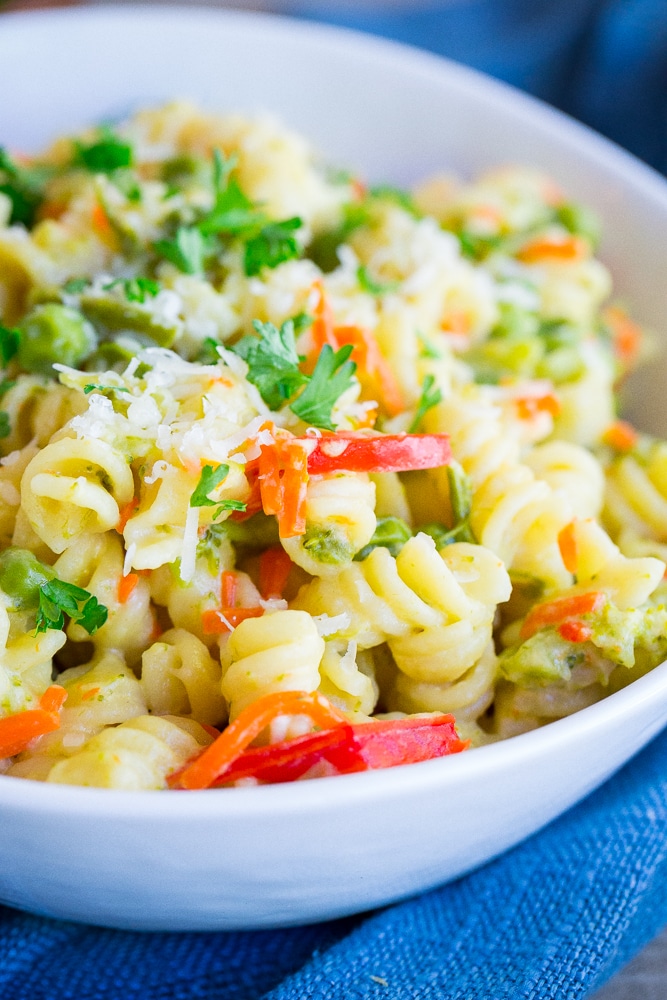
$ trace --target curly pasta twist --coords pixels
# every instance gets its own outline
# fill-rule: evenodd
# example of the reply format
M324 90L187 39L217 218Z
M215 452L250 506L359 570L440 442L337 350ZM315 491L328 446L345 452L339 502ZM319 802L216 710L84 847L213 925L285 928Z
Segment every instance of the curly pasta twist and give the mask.
M558 534L572 518L573 512L567 499L552 489L547 482L537 479L533 470L520 459L519 444L503 432L502 413L480 387L469 386L432 409L425 417L429 430L450 433L453 454L471 479L473 490L471 526L479 542L499 556L508 568L527 573L545 581L550 587L565 587L572 581L564 566L558 545ZM437 470L434 474L444 493L448 491L446 470Z
M35 442L40 448L44 447L55 433L66 425L70 419L86 410L87 402L82 394L57 382L47 383L36 376L20 375L13 386L2 397L2 407L9 417L10 434L3 441L3 449L5 453L22 448L30 442Z
M375 548L364 562L352 564L333 580L314 581L302 588L294 604L312 614L345 615L348 623L340 631L339 636L355 639L361 648L370 648L386 641L403 676L401 694L419 691L421 685L443 689L460 679L478 663L490 641L493 620L497 604L508 599L510 592L509 578L499 559L481 546L459 543L450 546L438 553L431 537L419 534L407 542L395 560L385 548Z
M185 716L210 725L219 725L226 717L226 706L220 690L221 672L220 663L214 661L204 643L184 629L175 628L167 631L145 651L142 657L141 683L149 710L156 714Z
M371 655L365 651L358 651L355 641L344 644L333 642L327 642L320 666L321 682L318 690L357 721L361 721L371 715L377 703L379 690L375 677Z
M606 469L607 481L604 512L605 523L609 526L613 536L624 550L637 539L649 540L663 544L667 542L667 442L655 439L646 448L619 455L613 459Z
M129 790L162 789L166 787L166 778L173 771L184 765L210 738L201 727L186 727L186 719L141 715L113 728L106 729L90 739L78 753L53 765L46 778L47 782Z
M283 547L293 561L313 576L333 576L340 571L341 566L351 562L353 555L369 542L376 527L375 506L375 487L366 474L342 473L334 475L311 477L308 484L306 507L306 530L304 535L280 540Z
M554 491L560 491L570 502L574 515L581 518L598 517L602 508L605 485L604 473L601 465L591 453L579 445L565 441L550 441L532 448L523 460L533 471L537 478L548 483Z
M119 522L120 509L134 497L134 485L132 472L124 455L107 443L98 439L64 437L50 443L36 455L27 466L21 481L22 506L35 532L55 553L61 553L84 535L90 533L102 533L114 527Z
M277 691L312 691L318 688L320 681L319 666L325 647L324 640L319 635L315 624L309 615L300 610L286 610L241 622L234 631L221 655L223 666L222 692L230 706L230 718L234 719L244 708L263 695Z

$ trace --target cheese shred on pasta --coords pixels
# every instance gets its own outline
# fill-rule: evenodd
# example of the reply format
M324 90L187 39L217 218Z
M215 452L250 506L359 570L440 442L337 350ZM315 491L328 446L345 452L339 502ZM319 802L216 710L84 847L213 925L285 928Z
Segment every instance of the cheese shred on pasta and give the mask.
M40 735L1 761L3 773L46 781L128 789L159 789L248 706L271 692L319 692L355 723L416 713L453 712L460 735L477 745L508 737L570 714L631 682L667 656L664 562L667 553L667 443L637 432L615 417L615 386L646 354L646 337L613 297L610 274L596 256L597 224L590 211L570 201L549 178L528 168L503 167L465 184L443 173L408 191L376 186L320 162L305 140L271 119L210 115L184 102L58 141L32 160L6 151L0 161L0 720L34 709L53 682L68 692L57 730ZM271 740L308 731L296 715L271 726Z

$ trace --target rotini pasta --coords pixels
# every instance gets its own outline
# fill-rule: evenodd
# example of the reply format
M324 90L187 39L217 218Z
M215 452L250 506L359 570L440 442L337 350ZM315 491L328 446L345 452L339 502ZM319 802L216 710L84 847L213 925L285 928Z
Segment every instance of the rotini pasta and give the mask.
M326 170L304 139L271 120L213 115L181 102L141 112L113 127L59 139L34 161L29 199L21 198L24 163L0 159L0 241L0 772L13 777L107 788L158 789L288 780L415 761L420 726L438 727L444 754L466 745L443 735L454 715L459 736L475 745L511 736L583 708L651 669L667 654L664 572L667 553L667 442L640 435L616 419L615 385L642 355L642 331L610 297L611 276L595 255L599 233L591 213L568 201L549 178L529 168L502 168L469 183L438 175L409 193ZM385 733L381 764L359 755L361 726Z

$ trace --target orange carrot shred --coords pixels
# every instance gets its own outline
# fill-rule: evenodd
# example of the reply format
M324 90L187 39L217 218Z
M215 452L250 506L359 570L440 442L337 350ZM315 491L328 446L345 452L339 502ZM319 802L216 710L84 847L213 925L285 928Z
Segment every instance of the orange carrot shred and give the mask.
M123 534L128 521L132 516L139 505L139 498L135 496L126 504L121 508L120 513L119 520L116 525L116 530L119 534Z
M534 418L539 412L546 412L555 417L559 414L561 407L558 397L552 393L545 393L541 395L528 396L517 398L515 401L517 412L520 419L528 420Z
M577 567L578 557L576 535L576 520L573 520L561 530L558 536L558 543L561 556L565 568L571 573L576 573Z
M616 451L623 452L631 451L636 445L639 439L639 434L632 425L622 420L618 420L611 424L604 433L602 437L604 443L611 447Z
M201 618L203 633L209 635L217 635L232 631L240 622L249 618L261 617L264 613L264 609L260 606L254 607L211 609L202 612Z
M140 576L135 572L132 572L128 574L120 577L117 590L117 598L119 603L123 604L127 601L137 585Z
M93 699L100 691L100 687L96 686L88 689L80 697L80 701L85 701Z
M574 235L561 238L539 237L526 243L516 254L517 258L524 263L529 264L535 263L572 262L583 260L588 256L590 251L589 244L581 237Z
M60 709L67 696L67 692L62 686L52 685L44 692L37 708L28 710L0 719L0 758L11 757L25 750L29 743L37 737L56 730L60 727Z
M557 626L571 618L577 618L583 615L601 610L607 599L606 595L602 592L591 591L586 593L566 595L536 606L527 614L520 631L520 640L525 641L542 629L551 625Z
M593 635L593 631L591 627L583 622L572 619L566 619L558 628L559 635L568 642L579 643L585 642L591 639Z
M614 351L618 358L627 366L632 366L641 348L642 336L642 330L640 326L630 319L625 310L618 306L610 306L602 312L604 318L611 329Z
M282 547L274 546L262 552L259 565L259 588L263 598L267 600L273 598L281 598L292 567L291 559Z
M191 790L208 788L228 765L235 760L274 719L281 715L309 715L315 725L323 729L329 729L339 725L348 724L347 718L326 699L317 693L285 691L268 694L249 705L223 732L217 740L203 751L197 758L176 776L174 783L182 788Z

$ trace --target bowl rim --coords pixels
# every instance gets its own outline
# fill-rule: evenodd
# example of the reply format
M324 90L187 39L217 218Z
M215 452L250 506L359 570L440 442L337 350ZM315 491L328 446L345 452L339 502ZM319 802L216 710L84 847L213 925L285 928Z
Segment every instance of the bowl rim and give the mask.
M571 716L553 721L542 728L445 758L395 768L279 785L188 792L188 810L182 808L180 795L60 785L0 775L0 808L18 808L27 812L105 817L123 815L131 820L233 818L310 814L402 795L468 784L531 759L557 752L559 747L622 723L667 688L667 660L621 690ZM400 63L404 70L510 111L531 126L554 133L560 144L574 152L585 152L589 160L601 162L625 185L642 188L652 202L659 202L667 214L667 182L656 170L582 123L514 87L447 58L407 44L350 29L267 12L256 12L200 6L138 3L122 4L105 3L94 6L12 12L1 14L0 50L11 43L10 32L32 31L37 24L64 31L71 22L88 22L97 32L101 22L149 21L155 27L181 21L230 26L234 30L284 37L301 37L331 51L388 64Z

